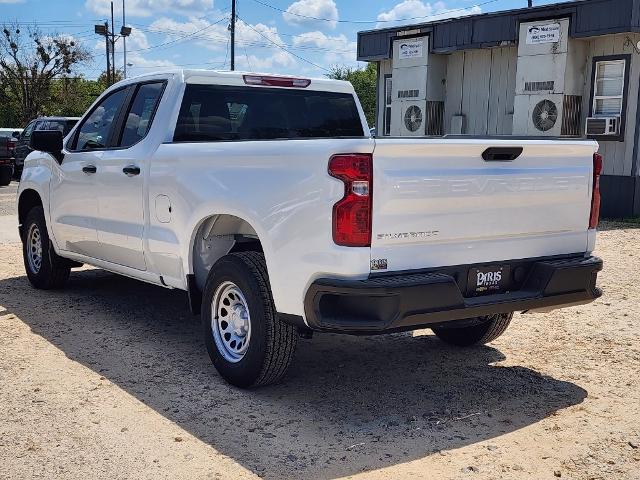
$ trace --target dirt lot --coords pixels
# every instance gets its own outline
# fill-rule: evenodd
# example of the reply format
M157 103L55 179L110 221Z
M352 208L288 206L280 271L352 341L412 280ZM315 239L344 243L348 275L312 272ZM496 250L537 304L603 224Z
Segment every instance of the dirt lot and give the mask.
M60 293L31 290L24 275L19 244L0 244L0 478L233 478L247 477L321 479L351 476L359 478L512 479L640 479L640 229L617 228L610 224L600 236L598 252L607 264L600 281L606 295L595 304L551 314L517 315L509 331L489 347L461 351L445 346L427 331L383 337L358 338L323 335L301 342L294 365L283 384L247 393L228 386L214 372L200 339L198 321L187 313L185 295L125 279L100 270L84 269L73 274L68 288Z

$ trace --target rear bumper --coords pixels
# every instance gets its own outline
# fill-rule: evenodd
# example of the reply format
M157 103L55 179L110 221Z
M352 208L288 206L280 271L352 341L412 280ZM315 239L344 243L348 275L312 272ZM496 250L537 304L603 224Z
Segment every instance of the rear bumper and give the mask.
M475 297L465 297L463 282L471 265L424 272L407 272L400 274L371 277L365 280L351 280L319 279L310 286L305 298L305 314L309 326L314 330L360 334L384 333L432 326L446 322L499 313L533 310L543 310L588 303L599 297L602 293L596 286L597 273L602 269L602 260L596 257L573 257L511 262L513 272L519 271L522 278L514 284L514 291Z

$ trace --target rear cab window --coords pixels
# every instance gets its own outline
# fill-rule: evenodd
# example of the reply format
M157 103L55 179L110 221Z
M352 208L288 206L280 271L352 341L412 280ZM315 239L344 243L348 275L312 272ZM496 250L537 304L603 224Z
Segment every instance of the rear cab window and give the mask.
M175 142L294 139L338 138L366 137L354 96L348 93L279 88L187 84L174 134Z
M144 138L149 130L156 110L166 84L164 81L145 83L138 85L132 102L127 113L123 129L118 142L118 147L123 148L127 148L134 145Z

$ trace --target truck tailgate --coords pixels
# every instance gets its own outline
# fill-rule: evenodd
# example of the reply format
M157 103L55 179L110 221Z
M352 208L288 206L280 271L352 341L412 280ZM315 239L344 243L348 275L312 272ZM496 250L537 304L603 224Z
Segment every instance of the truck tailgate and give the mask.
M560 141L540 140L444 139L377 139L374 153L372 237L371 252L372 270L395 271L557 255L584 252L587 248L588 227L592 189L593 154L597 149L597 144L591 141L565 140ZM489 147L522 147L522 152L516 159L509 161L484 160L482 154Z

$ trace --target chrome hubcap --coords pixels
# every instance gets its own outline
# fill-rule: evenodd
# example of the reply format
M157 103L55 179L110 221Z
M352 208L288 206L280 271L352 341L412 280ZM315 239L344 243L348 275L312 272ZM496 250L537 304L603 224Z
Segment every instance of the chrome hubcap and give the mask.
M30 269L34 273L38 273L42 264L42 238L38 227L36 224L32 224L29 229L27 236L27 257Z
M228 281L222 283L215 291L212 303L212 331L217 349L227 361L234 363L239 362L245 355L249 344L251 332L251 325L248 305L244 296L241 291L233 282Z

